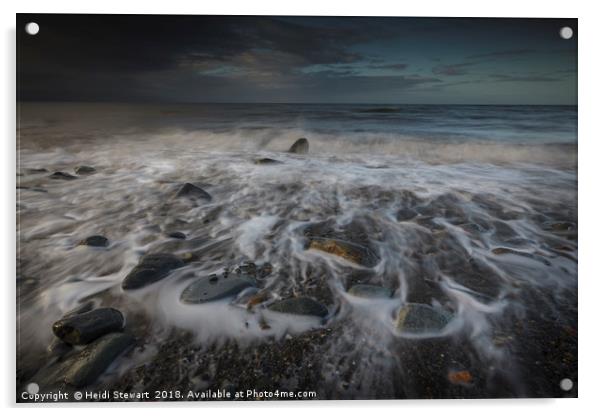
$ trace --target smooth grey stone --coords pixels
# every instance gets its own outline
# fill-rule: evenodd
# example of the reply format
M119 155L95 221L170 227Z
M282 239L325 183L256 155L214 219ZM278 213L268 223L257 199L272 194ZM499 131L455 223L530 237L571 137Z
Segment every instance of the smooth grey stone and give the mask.
M267 308L275 312L300 315L307 315L321 317L328 315L328 311L326 307L320 303L308 297L296 297L282 300L274 303Z
M74 168L75 173L79 175L87 175L92 174L96 172L96 170L94 167L82 165L83 166L78 166Z
M373 285L363 284L359 284L351 287L348 291L348 293L354 296L364 298L390 298L393 293L390 289L384 287Z
M145 255L136 266L130 272L124 279L121 286L125 290L137 289L151 284L163 279L173 270L185 265L184 261L178 257L170 254L162 253Z
M303 154L307 154L309 149L309 144L307 139L305 138L300 138L290 147L289 152L292 153Z
M66 317L54 323L52 327L54 334L60 339L66 343L72 345L78 345L87 344L103 335L108 333L122 330L124 325L124 317L118 310L111 308L100 308L91 311L77 314Z
M133 345L134 339L131 335L122 333L111 333L100 338L90 344L74 357L73 362L67 370L64 379L66 383L78 387L82 387L93 383L109 366L116 358Z
M84 245L96 247L106 247L109 245L109 241L106 237L99 235L93 235L81 241L81 245Z
M58 171L48 176L48 177L52 179L65 180L72 180L77 179L77 177L65 172Z
M407 303L397 312L396 326L399 331L411 333L419 333L440 331L444 329L454 316L450 313L441 309L436 309L426 304L412 303Z
M176 197L200 198L208 200L212 199L211 195L201 188L193 184L189 183L185 183L179 190L176 195Z
M194 282L185 288L181 295L180 300L185 303L191 304L195 304L214 301L225 298L234 296L247 288L256 286L253 280L245 277L239 277L235 276L225 277L215 275L211 275L199 279Z

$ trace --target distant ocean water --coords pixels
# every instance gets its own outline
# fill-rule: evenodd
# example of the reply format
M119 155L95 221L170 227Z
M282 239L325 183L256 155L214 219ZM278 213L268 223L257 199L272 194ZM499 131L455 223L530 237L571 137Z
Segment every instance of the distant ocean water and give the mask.
M41 128L46 136L37 144L48 145L57 140L115 140L115 136L129 136L128 140L135 140L137 134L145 141L167 142L171 137L175 147L189 139L194 141L194 149L204 148L216 150L284 150L290 141L307 135L316 154L334 154L392 155L443 163L484 162L535 163L575 167L577 144L577 106L567 106L374 105L322 104L190 104L26 103L20 107L20 132L31 140ZM62 129L51 135L55 127Z
M359 134L364 133L394 135L404 138L462 141L470 140L483 141L500 141L529 144L538 143L572 143L576 140L577 106L445 105L405 105L291 104L199 104L179 107L170 114L176 116L179 126L190 129L203 128L217 131L228 130L235 126L243 130L304 128L307 132L328 135Z
M168 358L153 354L175 327L190 332L204 348L215 342L249 343L278 340L324 327L336 334L315 349L311 364L324 371L314 384L322 397L359 398L387 397L490 397L558 395L558 380L576 375L576 330L577 260L577 107L549 106L306 105L294 104L159 104L24 103L19 106L18 135L18 266L20 336L31 341L18 346L24 375L48 360L45 348L52 338L50 324L86 298L122 310L130 326L140 325L147 350L137 350L104 379L107 387L118 386L120 375L133 370L134 363L159 362ZM275 314L251 314L231 300L191 306L182 303L179 296L191 281L247 263L270 267L273 272L257 285L273 300L305 295L323 304L330 313L326 323ZM165 252L180 256L193 252L200 258L171 274L168 278L138 293L122 291L121 282L145 253ZM394 318L407 303L424 304L453 316L448 327L411 335L399 329ZM310 244L308 240L323 241L325 235L336 236L372 255L369 263L359 265ZM346 292L357 283L386 287L393 297L366 303ZM184 183L196 183L212 196L211 200L189 200L175 197ZM447 383L448 373L466 369L475 377L470 390ZM109 247L99 249L78 245L83 238L98 234L108 237ZM286 152L298 137L307 137L310 151L305 156ZM541 351L552 348L559 353L540 367ZM74 166L94 166L92 175L75 175ZM78 176L72 180L52 179L55 170ZM419 378L401 375L418 374L432 382L427 393ZM180 357L162 367L178 369ZM168 237L174 232L184 233L185 241ZM262 164L266 158L280 163Z

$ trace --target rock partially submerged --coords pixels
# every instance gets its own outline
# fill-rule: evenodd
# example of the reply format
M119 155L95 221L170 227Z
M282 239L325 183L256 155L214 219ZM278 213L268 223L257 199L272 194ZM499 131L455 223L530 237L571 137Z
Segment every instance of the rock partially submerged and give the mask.
M307 154L309 149L309 144L307 139L305 138L300 138L290 147L289 151L290 153L303 154Z
M185 183L179 190L176 194L176 198L177 197L198 198L203 199L210 201L212 198L212 196L200 187L191 183Z
M53 338L47 348L47 352L51 355L56 357L60 357L66 354L72 350L72 345L68 344L57 338Z
M168 237L176 239L186 239L186 235L184 233L177 231L173 232L171 232L167 234Z
M373 267L378 263L378 259L372 251L360 245L346 241L326 238L314 237L309 241L308 249L312 249L322 251L332 255L337 256L356 264L368 267Z
M390 298L393 293L390 289L380 286L365 284L358 284L351 287L348 291L349 294L357 297L374 299L379 298Z
M261 158L255 160L254 163L258 165L267 165L278 164L282 164L283 162L274 159L268 158Z
M77 177L68 173L60 171L57 171L48 176L49 178L57 180L72 180L77 179Z
M328 310L324 305L308 297L296 297L282 300L274 303L267 308L275 312L290 314L314 316L322 318L328 315Z
M248 310L251 310L255 307L269 300L270 300L270 294L267 292L255 292L257 293L253 293L245 299L244 298L244 303L246 306Z
M245 262L239 266L234 269L234 273L238 275L245 276L252 279L261 280L265 278L270 275L273 271L273 266L269 263L264 263L259 266L252 262Z
M200 278L185 288L180 297L180 299L183 303L194 304L209 302L235 296L245 289L255 286L255 282L250 278L233 276L227 277L212 275Z
M107 247L109 244L109 240L105 237L101 235L94 235L89 237L88 237L81 241L79 245L85 245L95 247Z
M558 232L563 231L567 231L576 230L577 228L576 224L572 222L558 222L550 225L551 230Z
M96 170L94 167L82 165L83 166L78 166L74 168L75 173L78 175L88 175L92 174L96 172Z
M492 253L496 255L504 255L506 254L520 256L531 259L541 262L549 267L551 265L550 261L539 255L523 251L513 249L505 247L498 247L491 250Z
M163 279L173 270L181 267L185 265L184 261L178 257L171 254L164 253L148 254L140 260L139 264L135 266L125 278L122 283L122 289L128 290L141 288Z
M417 216L417 212L411 209L407 208L402 208L397 212L396 217L398 221L408 221L416 217Z
M395 324L397 329L402 332L409 333L420 333L437 332L444 329L453 317L451 313L441 309L436 309L426 304L412 303L407 303L398 311Z
M71 345L80 345L87 344L105 334L122 330L124 325L124 317L118 310L111 308L100 308L94 310L69 316L62 319L54 323L52 328L55 335L64 342Z
M109 366L117 357L123 353L133 345L134 339L131 335L122 333L112 333L104 336L91 343L78 354L73 360L73 362L67 370L64 379L66 383L79 388L93 383Z
M39 174L48 172L49 171L45 168L26 168L25 171L28 174Z
M333 221L327 221L310 224L304 228L303 233L308 239L305 248L317 250L342 258L352 263L369 268L376 266L380 260L376 252L372 249L369 236L361 222L355 220L350 223L342 227L337 226Z

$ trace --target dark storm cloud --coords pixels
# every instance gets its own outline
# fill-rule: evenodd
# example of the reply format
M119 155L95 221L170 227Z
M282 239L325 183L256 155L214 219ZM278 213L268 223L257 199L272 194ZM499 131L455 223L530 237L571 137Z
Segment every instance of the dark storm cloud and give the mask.
M397 63L393 64L387 64L371 65L368 67L375 69L396 70L401 71L399 70L404 70L408 68L408 64L402 63Z
M464 63L445 65L439 65L435 66L432 70L433 74L438 75L456 76L460 75L464 75L468 73L467 67L468 68L477 64L473 62L468 62Z
M561 81L561 78L549 76L541 75L515 75L497 74L493 74L489 76L499 82L554 82Z
M422 102L481 101L480 97L458 94L446 96L446 86L474 86L488 80L489 90L482 93L489 100L497 95L495 83L510 85L508 81L542 83L574 79L574 73L565 72L575 65L576 44L558 41L557 25L571 24L576 27L576 22L550 19L341 18L333 17L92 15L21 15L17 17L18 67L18 96L20 100L236 102L286 101L321 102L401 102L410 99ZM26 36L21 29L29 21L40 23L41 31L37 36ZM561 101L575 95L566 81L555 99ZM546 74L533 67L537 62L528 59L536 53L540 62L550 67ZM507 47L519 41L525 44L520 48ZM438 91L438 95L429 95L428 91ZM537 99L531 94L524 99Z
M99 89L116 89L120 80L131 80L128 74L143 76L153 72L175 75L171 70L178 69L184 72L189 70L208 71L223 68L227 71L244 75L270 75L296 72L310 65L352 63L362 61L362 54L348 50L353 44L389 36L387 26L371 25L371 30L360 30L350 23L334 26L323 26L312 24L312 20L293 22L283 18L233 16L225 18L218 16L156 16L42 15L35 16L19 15L19 27L31 20L37 21L42 29L39 36L31 37L20 34L20 52L18 60L23 98L50 98L56 93L68 95L70 99L77 94L73 87L81 88L81 95L95 97L100 82L112 77L113 86L107 84ZM91 82L89 88L79 84L78 78L88 78Z
M489 59L506 58L525 55L534 53L535 51L531 49L518 49L514 50L498 51L493 52L473 55L467 57L467 59Z
M236 76L207 73L200 75L194 71L183 71L177 70L178 77L163 73L150 73L142 80L145 85L161 85L161 89L146 89L147 96L164 96L165 91L176 92L176 96L167 96L171 100L193 101L195 97L202 96L217 97L215 101L232 102L234 97L243 102L311 102L328 91L328 97L335 95L341 102L363 102L366 91L392 100L405 91L442 82L437 78L412 75L388 75L374 76L360 75L353 71L344 71L326 70L307 73L299 72L284 74L276 77L272 74L257 73Z
M157 70L171 68L182 63L222 63L243 53L258 50L266 50L289 54L305 64L351 63L363 59L360 54L347 50L350 45L388 36L387 27L367 31L345 26L333 27L308 26L271 17L231 16L226 18L219 16L168 16L110 15L43 15L35 19L43 27L39 37L21 37L24 43L23 58L59 62L68 67L132 70ZM21 14L20 23L29 21Z
M468 74L470 68L481 64L507 60L511 58L518 57L535 53L535 51L531 49L518 49L516 50L512 50L498 51L472 55L466 57L466 62L451 64L440 64L433 67L432 72L437 75L455 76ZM438 58L436 61L440 61Z

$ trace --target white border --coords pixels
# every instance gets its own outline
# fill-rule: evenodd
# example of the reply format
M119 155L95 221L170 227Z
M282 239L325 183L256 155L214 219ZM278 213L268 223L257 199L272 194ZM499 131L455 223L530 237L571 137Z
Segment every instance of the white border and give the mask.
M555 400L388 401L362 402L247 403L243 404L219 403L154 404L128 405L132 410L164 415L168 407L179 413L190 407L195 412L242 412L246 415L270 412L291 415L313 413L317 411L336 412L340 408L347 415L362 415L372 410L394 414L446 415L451 412L508 416L509 412L540 412L548 415L589 414L602 407L596 400L602 381L602 339L600 335L602 318L602 275L599 261L602 245L601 215L602 147L601 123L602 115L600 79L602 72L601 34L602 18L597 2L501 0L496 2L461 0L438 1L418 0L412 2L371 0L365 2L313 0L290 2L261 0L239 1L222 0L214 2L169 0L158 2L145 1L101 0L90 2L80 0L60 1L6 1L1 4L0 18L4 26L2 78L4 97L2 104L3 149L2 154L2 217L0 233L2 237L1 256L4 303L1 308L5 313L0 389L5 407L14 402L15 307L14 285L15 247L15 12L190 14L238 14L448 16L511 17L579 17L579 281L579 399ZM95 415L118 410L113 404L83 409L84 405L72 405L67 408L47 405L39 409L46 414L82 413Z

